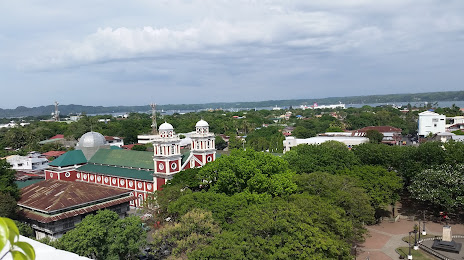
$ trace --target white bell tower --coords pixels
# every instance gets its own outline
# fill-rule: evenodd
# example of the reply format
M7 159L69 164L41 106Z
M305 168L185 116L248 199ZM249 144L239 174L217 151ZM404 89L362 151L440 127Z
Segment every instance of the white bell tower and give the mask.
M199 120L196 125L196 132L189 137L192 139L191 148L191 154L196 158L192 158L190 164L191 162L190 168L202 166L209 162L216 160L215 138L214 134L209 132L209 124L203 120ZM199 160L202 164L198 165L197 164ZM194 159L198 160L196 163Z
M181 170L181 164L180 141L179 136L175 134L172 124L166 123L161 124L158 130L159 132L152 141L154 150L154 160L155 176L159 178L171 179L173 175Z

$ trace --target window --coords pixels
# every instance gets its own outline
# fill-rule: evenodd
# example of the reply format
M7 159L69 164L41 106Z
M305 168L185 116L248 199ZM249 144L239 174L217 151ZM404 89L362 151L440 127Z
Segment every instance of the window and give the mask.
M437 127L437 124L434 124L434 127Z
M438 122L438 118L434 118L433 117L432 122Z

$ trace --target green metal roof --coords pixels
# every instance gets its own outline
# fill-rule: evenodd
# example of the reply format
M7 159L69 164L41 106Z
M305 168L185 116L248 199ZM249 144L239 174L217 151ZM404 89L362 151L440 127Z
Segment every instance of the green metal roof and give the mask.
M87 161L82 151L80 150L71 150L73 151L69 151L62 155L57 158L51 162L48 164L52 166L62 167L74 165L78 164L87 163Z
M91 173L104 174L108 175L124 177L143 180L153 181L152 171L148 171L135 169L124 168L112 166L100 165L91 164L87 164L80 167L79 171Z
M42 181L46 180L44 179L28 179L30 180L20 181L15 181L15 182L17 185L19 189L21 189L32 184Z
M190 151L188 151L182 154L181 164L183 165L189 157L190 155Z
M89 161L90 163L119 166L128 167L148 169L154 170L153 153L149 152L139 151L120 149L99 149L92 157Z

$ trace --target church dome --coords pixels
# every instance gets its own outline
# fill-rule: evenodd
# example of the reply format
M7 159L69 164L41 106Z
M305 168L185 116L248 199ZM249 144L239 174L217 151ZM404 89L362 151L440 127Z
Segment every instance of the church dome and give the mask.
M105 145L106 141L104 136L101 134L100 133L91 131L92 132L88 132L81 136L81 137L78 144L79 147L97 147Z
M173 130L173 126L170 124L166 122L162 124L161 124L159 128L159 131L166 131Z
M206 121L202 119L203 120L201 120L196 123L196 127L209 127L209 125Z

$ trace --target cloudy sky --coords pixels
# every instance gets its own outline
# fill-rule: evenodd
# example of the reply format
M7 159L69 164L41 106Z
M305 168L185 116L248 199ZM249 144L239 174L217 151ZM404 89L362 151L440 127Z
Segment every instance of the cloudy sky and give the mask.
M183 0L85 1L2 0L0 4L0 108L47 105L56 100L63 104L104 105L140 105L154 102L161 104L200 103L226 101L246 101L401 93L408 93L464 89L464 0L280 0Z

